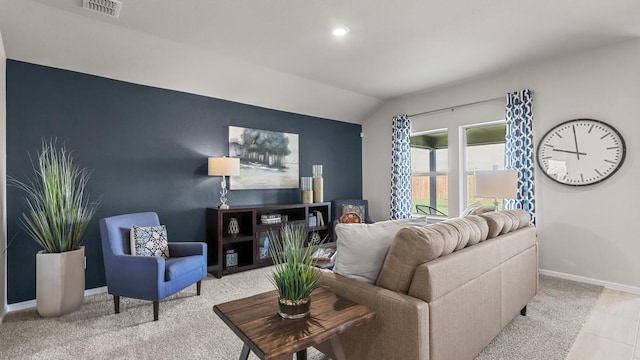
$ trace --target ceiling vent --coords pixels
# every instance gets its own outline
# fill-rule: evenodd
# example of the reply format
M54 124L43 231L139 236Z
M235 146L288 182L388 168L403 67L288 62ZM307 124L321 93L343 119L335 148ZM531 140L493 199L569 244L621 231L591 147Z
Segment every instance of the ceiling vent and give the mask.
M117 0L83 0L83 8L106 15L111 17L118 18L122 7L122 2Z

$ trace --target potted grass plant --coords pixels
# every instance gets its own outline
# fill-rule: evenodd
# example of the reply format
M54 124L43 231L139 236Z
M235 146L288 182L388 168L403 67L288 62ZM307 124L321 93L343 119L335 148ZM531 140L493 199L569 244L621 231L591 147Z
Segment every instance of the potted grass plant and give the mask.
M286 319L296 319L309 315L311 292L317 288L319 279L318 273L314 268L315 261L313 255L319 246L322 240L318 239L313 239L306 243L308 233L305 224L288 223L281 227L279 234L271 232L270 236L271 242L269 248L269 252L274 264L272 282L278 291L279 299L279 315Z
M42 140L42 148L37 157L37 163L33 164L34 176L25 182L9 176L8 183L25 192L26 211L22 214L21 225L31 238L43 248L36 256L36 300L38 313L44 317L60 316L70 313L80 308L84 296L85 284L84 261L84 246L80 245L88 224L95 212L99 202L90 202L85 189L90 176L89 171L78 166L74 161L71 153L64 146L57 148L55 140Z

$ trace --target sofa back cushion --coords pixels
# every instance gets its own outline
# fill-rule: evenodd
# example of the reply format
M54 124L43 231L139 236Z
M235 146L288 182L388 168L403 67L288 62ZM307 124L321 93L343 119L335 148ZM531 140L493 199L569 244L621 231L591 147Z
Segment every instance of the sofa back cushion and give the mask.
M438 229L433 225L425 227L410 227L404 228L398 231L387 255L375 285L397 292L407 293L416 267L421 264L440 257L447 246L445 238L450 236L447 227L440 226Z
M337 239L335 265L333 271L347 277L373 284L377 278L390 246L399 230L409 226L426 226L426 218L380 221L372 224L361 223L347 224L338 223L335 227Z
M470 215L462 217L449 219L420 229L414 228L399 231L390 248L375 285L388 289L404 293L408 292L417 267L422 264L464 249L493 237L511 232L529 225L529 214L522 210L508 210L478 215Z
M526 211L518 209L513 210L508 210L491 212L480 214L479 216L485 219L489 227L488 238L492 238L502 234L505 234L518 229L530 225L530 216Z

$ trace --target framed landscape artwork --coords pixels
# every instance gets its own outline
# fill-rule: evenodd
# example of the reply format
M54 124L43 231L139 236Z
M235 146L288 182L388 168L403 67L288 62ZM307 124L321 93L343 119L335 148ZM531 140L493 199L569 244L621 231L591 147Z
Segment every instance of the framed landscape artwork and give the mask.
M271 131L229 126L229 156L240 158L240 176L230 176L230 190L258 189L286 189L299 187L299 151L298 134Z

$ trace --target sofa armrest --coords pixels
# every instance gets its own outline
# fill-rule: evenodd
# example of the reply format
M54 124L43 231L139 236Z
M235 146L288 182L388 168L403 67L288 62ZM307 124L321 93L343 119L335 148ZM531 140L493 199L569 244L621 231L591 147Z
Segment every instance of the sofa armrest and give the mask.
M429 358L429 308L428 303L401 293L394 292L377 286L345 277L328 270L318 270L320 274L320 285L345 298L368 307L376 312L375 320L341 333L340 337L347 359L412 359L425 360Z

